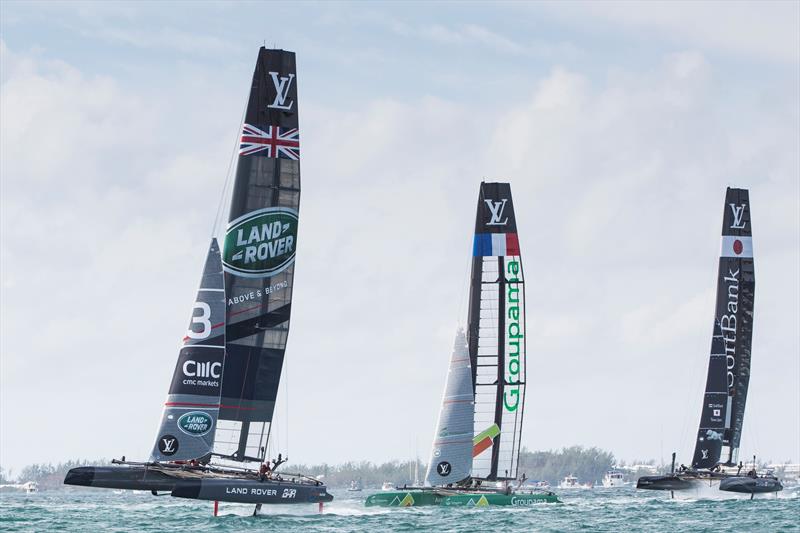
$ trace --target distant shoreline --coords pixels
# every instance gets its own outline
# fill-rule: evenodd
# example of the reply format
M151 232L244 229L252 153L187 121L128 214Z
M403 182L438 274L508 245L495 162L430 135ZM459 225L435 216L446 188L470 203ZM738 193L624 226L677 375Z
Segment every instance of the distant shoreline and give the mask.
M613 469L622 471L625 481L631 482L643 475L649 475L669 471L670 465L656 463L654 459L627 464L623 461L616 462L613 453L594 447L573 446L556 450L531 452L525 449L520 452L519 475L525 475L527 480L534 482L543 481L554 487L567 475L574 475L582 483L599 485L606 472ZM415 478L424 483L426 465L423 461L394 460L378 464L367 461L351 461L332 465L326 464L310 465L287 463L281 470L288 472L299 472L319 478L330 487L349 487L354 481L365 490L377 489L387 482L397 486L413 485ZM62 484L68 469L82 466L107 465L111 461L104 459L94 460L77 460L60 463L32 464L25 467L17 474L8 472L0 467L0 485L22 484L31 481L36 482L40 490L79 490ZM781 468L790 465L790 470L798 466L793 463L768 464L763 462L758 468L765 469L770 465L780 477L783 473ZM0 492L12 492L17 489L7 487Z

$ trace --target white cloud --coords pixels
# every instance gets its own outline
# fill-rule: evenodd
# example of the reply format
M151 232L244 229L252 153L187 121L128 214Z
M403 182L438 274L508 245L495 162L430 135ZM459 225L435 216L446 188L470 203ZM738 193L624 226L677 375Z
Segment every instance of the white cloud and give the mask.
M98 38L105 41L130 45L140 48L173 49L183 52L193 52L198 54L209 53L226 53L241 52L240 47L232 42L207 34L187 32L173 27L165 27L146 29L136 29L108 26L103 26L89 31L89 35L94 35Z
M700 46L755 58L796 64L800 59L800 4L796 2L772 1L746 2L720 2L710 1L678 2L662 0L644 2L608 1L584 1L535 3L536 10L542 8L568 22L582 24L595 31L605 23L646 37L649 32L657 32L658 37L688 46Z
M200 267L185 267L200 261L221 185L220 176L206 160L225 161L230 143L216 145L185 113L177 130L167 107L104 76L88 77L69 65L15 53L2 44L3 81L0 105L0 150L2 157L2 209L0 213L2 261L2 385L3 427L2 462L20 465L26 455L48 458L109 453L83 446L97 434L73 429L93 427L98 419L115 428L111 444L146 441L141 432L158 413L158 401L142 383L166 384L173 354L163 360L164 339L177 339L189 307L173 294L191 298ZM72 434L76 439L52 457L48 449L56 433ZM48 436L39 439L17 438L28 423L48 427ZM46 415L54 400L74 415L56 421ZM13 398L34 398L23 410L11 409ZM179 104L192 108L197 99L189 95ZM198 122L214 123L212 110ZM137 409L140 390L148 405ZM177 103L179 87L167 99ZM134 411L121 425L124 410ZM162 380L149 378L152 367Z
M518 56L555 57L575 57L581 54L580 49L572 43L567 41L548 42L528 36L524 39L514 39L504 34L495 32L484 26L476 24L447 25L443 24L430 24L415 29L406 25L401 27L391 26L398 34L416 36L435 43L453 46L473 47Z

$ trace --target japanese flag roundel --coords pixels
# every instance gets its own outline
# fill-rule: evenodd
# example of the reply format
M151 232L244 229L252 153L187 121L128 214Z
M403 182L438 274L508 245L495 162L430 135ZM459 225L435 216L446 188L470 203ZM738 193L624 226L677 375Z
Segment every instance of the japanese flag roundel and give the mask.
M746 236L729 236L722 236L720 257L745 258L753 258L752 237Z

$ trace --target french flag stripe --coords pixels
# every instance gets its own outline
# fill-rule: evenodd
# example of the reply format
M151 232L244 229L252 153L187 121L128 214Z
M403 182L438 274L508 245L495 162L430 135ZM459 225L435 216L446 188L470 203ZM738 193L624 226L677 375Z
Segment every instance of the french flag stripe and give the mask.
M474 235L473 248L473 256L520 256L518 237L516 233L479 233Z
M491 234L484 234L476 233L474 236L473 255L474 257L483 256L492 256L491 243Z
M506 236L506 255L511 256L520 256L520 251L519 246L518 237L516 233L507 233Z
M506 256L506 234L499 233L491 234L492 246L492 256Z

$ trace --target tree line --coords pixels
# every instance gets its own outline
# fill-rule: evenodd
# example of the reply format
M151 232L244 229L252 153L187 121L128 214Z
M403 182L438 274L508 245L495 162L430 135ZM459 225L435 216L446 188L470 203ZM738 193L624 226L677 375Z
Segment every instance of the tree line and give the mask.
M582 482L598 482L615 463L614 455L610 452L594 447L571 446L557 450L531 452L524 448L520 454L518 474L526 476L529 480L546 481L554 486L567 475L574 475ZM394 461L375 463L367 461L352 461L334 465L327 464L307 465L288 463L279 469L288 473L298 472L319 477L330 487L348 487L353 481L365 488L379 488L385 481L397 486L412 485L414 481L415 461ZM36 481L43 490L63 487L63 480L68 470L80 466L108 464L106 460L74 460L56 464L34 464L27 466L13 479L10 473L0 468L0 483ZM427 465L420 461L416 465L420 483L424 482Z

